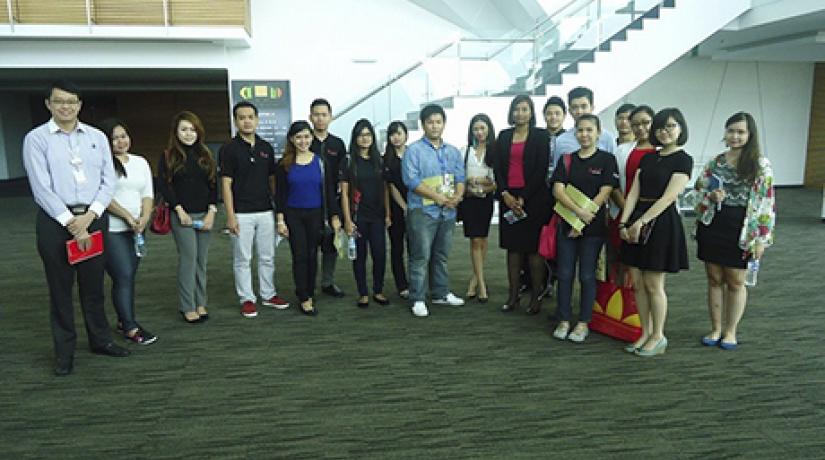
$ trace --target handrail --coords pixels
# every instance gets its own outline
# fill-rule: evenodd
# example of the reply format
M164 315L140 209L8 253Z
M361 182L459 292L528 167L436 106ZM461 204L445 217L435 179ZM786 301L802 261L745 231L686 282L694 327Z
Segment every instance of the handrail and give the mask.
M420 67L429 59L435 58L448 49L455 45L459 50L458 61L467 60L483 60L488 61L494 58L516 43L533 43L533 58L536 65L538 58L537 43L538 37L558 28L558 24L553 24L553 26L543 31L538 33L545 25L563 14L567 17L575 15L595 3L597 7L597 15L601 16L601 0L569 0L531 28L516 38L462 38L454 39L430 53L424 58L414 63L386 80L336 113L332 120L341 118L358 106ZM495 51L482 57L473 58L460 56L460 49L461 43L505 43L502 47ZM599 17L596 21L600 24L603 19ZM567 11L570 7L574 7L573 11ZM588 23L585 27L592 25ZM575 6L578 2L581 5Z
M450 48L459 41L455 39L453 39L428 54L423 58L408 67L404 69L364 95L348 105L343 109L337 112L332 119L334 121L347 113L376 94L423 65L429 59L436 57L444 51Z

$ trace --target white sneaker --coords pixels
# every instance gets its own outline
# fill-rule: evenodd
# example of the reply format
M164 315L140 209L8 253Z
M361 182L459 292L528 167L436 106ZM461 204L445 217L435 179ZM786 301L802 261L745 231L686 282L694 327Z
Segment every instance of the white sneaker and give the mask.
M432 302L434 304L446 305L455 306L461 306L465 304L464 300L456 296L453 293L449 292L444 298L438 299L433 299Z
M560 340L564 340L568 337L568 333L570 328L568 323L560 322L556 328L553 333L553 337Z
M415 301L411 309L413 314L419 317L427 317L429 313L427 308L425 302L421 301Z
M584 342L586 338L589 334L589 329L586 325L580 328L578 324L577 327L568 335L568 339L576 343L580 343Z

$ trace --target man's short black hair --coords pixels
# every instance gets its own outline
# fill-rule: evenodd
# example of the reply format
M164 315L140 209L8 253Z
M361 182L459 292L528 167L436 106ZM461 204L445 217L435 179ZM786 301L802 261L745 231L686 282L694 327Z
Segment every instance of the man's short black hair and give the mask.
M625 103L620 106L616 109L615 116L618 116L623 113L632 112L636 107L634 104L630 103Z
M326 106L330 113L332 112L330 103L326 99L322 98L317 98L312 101L310 107L310 112L317 106Z
M256 118L259 114L258 109L255 105L248 101L240 101L234 105L232 110L233 118L237 118L237 111L241 108L247 107L253 109Z
M557 96L551 96L545 103L543 108L542 113L546 112L548 107L552 105L559 106L566 115L567 111L567 108L563 99Z
M434 104L429 104L423 108L420 113L420 120L422 124L430 117L436 114L440 114L446 123L446 115L444 109L440 105Z
M58 89L72 94L76 96L80 100L82 100L82 96L80 88L72 82L64 79L60 79L52 82L47 91L46 95L46 99L50 98L52 94L54 89Z
M588 88L580 86L572 89L568 94L568 104L572 104L573 100L578 98L585 97L589 100L591 107L593 104L593 92Z

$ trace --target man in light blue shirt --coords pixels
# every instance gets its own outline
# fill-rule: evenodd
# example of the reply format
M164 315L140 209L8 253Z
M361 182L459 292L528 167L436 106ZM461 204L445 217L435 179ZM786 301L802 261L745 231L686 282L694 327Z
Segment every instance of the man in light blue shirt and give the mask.
M425 281L428 273L432 303L457 306L465 302L449 291L449 282L447 263L455 225L456 209L464 194L465 171L462 155L454 146L444 143L442 137L446 117L443 108L432 103L421 110L420 119L425 136L408 147L402 161L401 169L403 182L408 187L407 206L407 230L410 242L409 270L410 296L413 314L420 317L428 316L429 312L425 303L426 291Z
M43 263L49 289L51 326L55 352L55 375L69 375L73 369L73 357L77 339L74 323L74 310L72 300L73 279L77 276L90 347L94 353L123 357L129 354L128 350L113 344L104 310L103 278L104 256L98 255L72 265L68 263L66 243L74 239L81 250L86 251L91 245L91 234L97 231L108 232L108 215L104 212L114 194L116 178L108 139L102 132L79 121L78 116L82 103L80 92L71 82L59 81L50 87L45 104L53 116L48 122L35 128L26 135L23 146L23 158L34 200L40 208L36 220L36 234L38 251Z
M593 110L593 93L590 89L583 87L577 87L568 92L568 104L569 112L574 120L574 127L568 130L556 138L555 143L552 149L553 155L553 165L554 168L562 154L575 152L579 150L580 146L576 138L575 122L584 114L591 114ZM601 134L598 139L598 149L614 154L616 145L615 137L609 130L602 130Z

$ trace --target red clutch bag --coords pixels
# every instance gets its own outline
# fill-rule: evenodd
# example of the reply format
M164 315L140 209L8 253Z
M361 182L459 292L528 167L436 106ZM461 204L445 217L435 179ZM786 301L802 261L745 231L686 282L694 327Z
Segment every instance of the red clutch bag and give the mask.
M99 230L90 234L91 240L91 246L85 251L80 250L77 240L73 239L66 242L68 263L73 266L78 263L100 255L103 253L103 233Z

